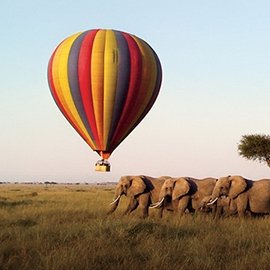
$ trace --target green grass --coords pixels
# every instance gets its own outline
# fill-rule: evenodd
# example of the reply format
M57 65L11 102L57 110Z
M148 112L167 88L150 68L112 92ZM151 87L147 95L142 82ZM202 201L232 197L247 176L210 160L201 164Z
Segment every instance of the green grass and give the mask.
M136 211L128 217L122 215L127 203L125 198L121 199L120 205L114 214L107 218L106 213L109 204L113 197L113 190L107 187L77 186L64 186L58 185L46 187L42 185L0 185L0 269L75 269L178 269L269 269L270 261L270 220L266 218L241 220L237 218L231 218L215 221L208 216L192 216L186 215L182 219L167 212L162 220L158 218L154 209L150 209L150 217L144 220L140 219Z

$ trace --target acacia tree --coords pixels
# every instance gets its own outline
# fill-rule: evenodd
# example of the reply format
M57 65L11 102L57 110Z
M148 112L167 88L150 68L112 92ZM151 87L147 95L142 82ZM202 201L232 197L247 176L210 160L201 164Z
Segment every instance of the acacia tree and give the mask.
M238 151L239 155L249 160L257 160L260 162L266 162L269 167L270 167L270 135L265 135L255 134L253 135L243 135L238 146Z

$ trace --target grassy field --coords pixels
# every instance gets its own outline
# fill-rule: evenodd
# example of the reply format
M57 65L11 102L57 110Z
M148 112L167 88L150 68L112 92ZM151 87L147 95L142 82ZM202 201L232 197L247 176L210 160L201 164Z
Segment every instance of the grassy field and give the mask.
M123 197L119 207L113 215L106 217L108 206L113 197L113 187L98 187L83 185L14 185L0 185L0 269L45 269L49 270L58 269L103 269L212 269L270 269L270 219L266 218L241 220L237 218L230 218L214 222L209 216L191 216L187 215L181 219L168 213L161 220L156 216L155 209L150 209L150 217L144 220L140 219L136 212L128 217L122 215L127 202Z

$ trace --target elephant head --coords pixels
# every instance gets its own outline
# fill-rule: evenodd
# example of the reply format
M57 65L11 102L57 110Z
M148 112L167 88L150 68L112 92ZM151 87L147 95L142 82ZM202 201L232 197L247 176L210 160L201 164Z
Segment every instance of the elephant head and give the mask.
M203 197L203 198L200 203L199 208L200 211L205 212L209 212L213 209L210 206L212 205L208 205L208 204L211 199L211 195L210 195Z
M164 200L168 199L172 201L176 200L185 195L189 192L190 188L190 184L189 183L186 179L181 177L182 178L172 178L165 180L164 184L162 186L159 197L159 202L155 203L157 204L152 205L152 208L156 208L161 206L163 204Z
M119 181L115 189L115 194L113 202L111 202L111 209L109 210L109 214L115 211L118 205L121 196L124 195L133 198L140 194L144 192L146 188L146 185L144 181L143 176L122 176Z
M220 197L229 197L230 199L234 199L240 194L245 191L247 187L247 183L245 179L243 177L239 176L226 176L228 177L223 177L218 179L215 186L211 196L211 199L208 205L215 203Z

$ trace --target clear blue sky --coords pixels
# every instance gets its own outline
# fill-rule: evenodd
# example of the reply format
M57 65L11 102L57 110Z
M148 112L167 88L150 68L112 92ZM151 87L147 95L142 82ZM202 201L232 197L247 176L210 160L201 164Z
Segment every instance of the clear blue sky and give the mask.
M121 175L132 174L187 176L202 178L208 176L218 177L230 174L237 174L256 179L270 176L270 171L265 164L244 160L237 154L237 145L243 134L260 133L270 134L270 15L270 1L236 0L219 1L183 0L164 1L150 0L125 1L51 0L29 0L17 1L2 1L0 5L0 26L1 30L0 59L1 96L0 103L0 181L69 181L78 182L116 181ZM98 155L89 148L63 117L52 99L47 82L46 70L50 55L59 42L73 33L94 28L107 28L121 30L137 35L149 43L159 55L163 69L163 81L160 94L152 109L143 121L115 151L111 157L112 171L108 173L94 173L94 163L99 159Z

